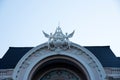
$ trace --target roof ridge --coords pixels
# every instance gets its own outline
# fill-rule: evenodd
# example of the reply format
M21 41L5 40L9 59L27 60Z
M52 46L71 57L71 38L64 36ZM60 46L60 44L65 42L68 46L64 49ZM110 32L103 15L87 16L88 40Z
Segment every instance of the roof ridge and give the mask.
M32 47L9 47L9 49L14 48L34 48Z
M110 45L105 45L107 46L82 46L85 47L110 47Z

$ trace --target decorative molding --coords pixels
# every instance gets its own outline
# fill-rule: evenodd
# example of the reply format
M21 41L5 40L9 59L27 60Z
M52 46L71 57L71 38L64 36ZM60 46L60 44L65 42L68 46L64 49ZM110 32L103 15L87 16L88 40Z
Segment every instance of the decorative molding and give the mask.
M119 78L120 80L120 68L108 67L104 67L106 73L108 78L110 77L111 78L116 79L114 78Z
M83 67L84 65L84 69L87 70L88 75L90 76L90 80L105 80L106 75L105 74L104 70L102 66L95 56L89 51L86 49L76 44L72 43L71 42L71 47L70 49L66 49L66 50L61 49L58 51L54 50L56 51L51 50L47 48L47 43L42 45L41 45L34 48L24 55L23 57L18 63L14 70L13 76L14 80L28 80L29 74L31 71L34 66L35 68L35 65L39 63L41 60L46 58L50 56L58 56L56 55L66 56L70 57L76 60L81 64L82 64Z
M4 80L4 79L8 80L12 80L13 69L0 69L0 80Z

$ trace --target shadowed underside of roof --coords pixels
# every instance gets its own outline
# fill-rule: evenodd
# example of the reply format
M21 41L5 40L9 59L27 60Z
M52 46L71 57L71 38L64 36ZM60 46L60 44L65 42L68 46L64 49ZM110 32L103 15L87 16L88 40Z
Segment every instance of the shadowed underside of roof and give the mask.
M96 56L103 66L104 67L120 67L120 58L115 56L113 52L111 50L109 46L88 46L90 47L86 46L84 47L86 48L90 51ZM0 59L0 69L10 69L15 68L15 67L18 62L29 50L33 48L34 47L10 47L6 53L3 57L4 58Z

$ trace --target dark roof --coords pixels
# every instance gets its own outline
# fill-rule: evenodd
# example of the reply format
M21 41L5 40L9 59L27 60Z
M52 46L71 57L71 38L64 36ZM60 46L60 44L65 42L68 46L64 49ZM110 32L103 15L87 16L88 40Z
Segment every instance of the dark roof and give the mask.
M116 57L119 59L120 61L120 57Z
M109 46L88 46L84 47L86 48L90 51L96 56L103 66L104 67L120 67L120 59L116 57L112 51L111 50ZM0 59L0 69L7 69L14 68L18 62L29 50L33 48L34 47L10 47L6 53L3 57L4 58Z
M18 62L25 54L26 53L31 49L33 48L31 47L10 47L6 53L0 61L0 69L8 69L9 68L10 69L15 67Z
M98 47L94 46L95 47L91 46L93 47L84 47L86 48L90 51L96 56L103 66L104 67L120 67L120 61L114 54L110 48L110 46L96 46Z

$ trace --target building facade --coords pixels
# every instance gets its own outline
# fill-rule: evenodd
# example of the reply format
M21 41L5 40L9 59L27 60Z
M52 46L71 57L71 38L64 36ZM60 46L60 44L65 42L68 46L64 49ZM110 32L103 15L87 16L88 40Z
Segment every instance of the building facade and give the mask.
M62 28L58 27L53 35L52 33L49 34L43 32L46 38L47 37L49 42L41 44L36 47L10 47L6 54L0 60L0 80L120 80L120 58L115 56L113 52L111 50L109 46L81 46L70 41L68 40L73 36L74 32L74 31L70 34L63 34L61 29Z

